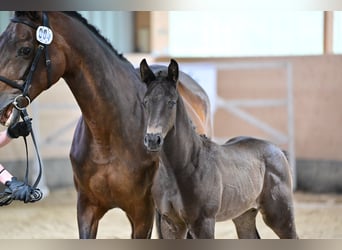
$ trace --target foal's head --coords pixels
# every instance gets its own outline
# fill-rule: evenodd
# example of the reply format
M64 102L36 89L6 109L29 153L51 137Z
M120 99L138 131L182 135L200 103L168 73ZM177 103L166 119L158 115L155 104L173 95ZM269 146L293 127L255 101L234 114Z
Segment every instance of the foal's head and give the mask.
M167 134L174 125L176 117L176 105L178 98L177 86L178 78L178 65L176 61L172 59L168 67L168 71L159 71L156 76L149 67L145 59L143 59L140 65L140 71L142 80L147 86L147 91L144 98L144 108L147 115L147 126L144 140L144 144L149 151L159 151L163 144L164 139Z

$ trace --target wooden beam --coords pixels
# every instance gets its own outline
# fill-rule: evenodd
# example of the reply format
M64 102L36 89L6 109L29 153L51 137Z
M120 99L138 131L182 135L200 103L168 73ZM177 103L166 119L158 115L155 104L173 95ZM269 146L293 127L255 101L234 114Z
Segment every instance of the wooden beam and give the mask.
M151 39L150 35L151 33L151 15L149 11L136 11L135 13L134 11L135 23L135 52L144 53L149 53L151 49L150 45Z
M324 42L324 49L323 53L326 54L333 54L333 12L331 11L324 11L324 38L323 36Z

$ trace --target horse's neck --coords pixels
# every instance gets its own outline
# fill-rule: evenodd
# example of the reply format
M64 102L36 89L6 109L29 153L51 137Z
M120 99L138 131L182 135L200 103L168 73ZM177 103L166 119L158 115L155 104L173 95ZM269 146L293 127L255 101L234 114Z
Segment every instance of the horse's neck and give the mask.
M139 97L141 100L141 95L139 89L143 86L140 82L137 74L133 66L111 49L103 42L98 39L89 31L85 31L83 37L74 37L75 41L70 41L75 47L67 60L68 64L68 69L63 77L69 86L82 112L83 118L88 125L94 129L93 134L98 129L102 130L112 128L111 134L118 133L122 133L121 129L132 129L132 126L138 126L133 123L129 123L124 126L124 121L129 121L132 115L136 116L137 120L141 119L143 113L139 104Z
M182 169L186 171L189 166L193 166L193 161L197 159L194 157L201 148L202 145L200 136L196 133L187 113L181 96L180 95L177 104L177 110L175 126L171 129L165 138L163 147L162 156L162 160L168 168L178 169Z
M110 107L111 111L121 107L121 105L128 105L135 100L134 95L138 93L139 86L135 86L134 80L139 81L135 71L131 69L129 63L122 62L113 55L113 59L108 59L108 57L99 57L93 56L91 64L89 61L73 67L74 74L70 77L69 75L64 77L76 99L83 113L87 113L87 109L92 110L96 107L98 109ZM130 102L127 103L128 99ZM111 106L112 104L116 106Z

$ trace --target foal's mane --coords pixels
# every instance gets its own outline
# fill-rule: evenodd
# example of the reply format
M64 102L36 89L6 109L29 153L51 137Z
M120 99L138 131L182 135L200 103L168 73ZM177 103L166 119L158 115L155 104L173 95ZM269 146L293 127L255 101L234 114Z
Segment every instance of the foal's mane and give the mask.
M63 11L61 12L71 17L76 19L86 26L89 30L93 33L111 49L119 58L123 60L127 60L122 54L118 52L108 40L108 39L103 36L100 32L98 28L91 24L79 13L75 11ZM22 16L26 16L34 21L39 19L39 14L38 16L37 12L32 12L16 11L14 15L18 17Z

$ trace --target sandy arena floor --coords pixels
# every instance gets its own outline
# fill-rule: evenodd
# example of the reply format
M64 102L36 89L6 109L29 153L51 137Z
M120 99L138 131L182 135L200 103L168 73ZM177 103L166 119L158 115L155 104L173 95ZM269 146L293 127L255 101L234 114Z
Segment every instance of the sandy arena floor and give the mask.
M46 198L38 203L30 204L26 204L15 202L8 206L4 207L0 207L0 218L2 230L0 232L0 239L78 239L78 233L76 215L76 193L73 188L67 188L58 190L53 192ZM342 238L342 195L324 194L319 195L295 192L295 211L297 230L300 238L309 239L333 239ZM130 238L130 226L128 221L123 212L117 208L108 212L100 222L98 234L97 238L104 239ZM216 238L225 239L233 239L237 238L234 226L231 221L217 223L216 229ZM258 229L261 237L269 239L277 237L263 222L260 216L258 216ZM152 238L156 238L156 234L154 230Z

